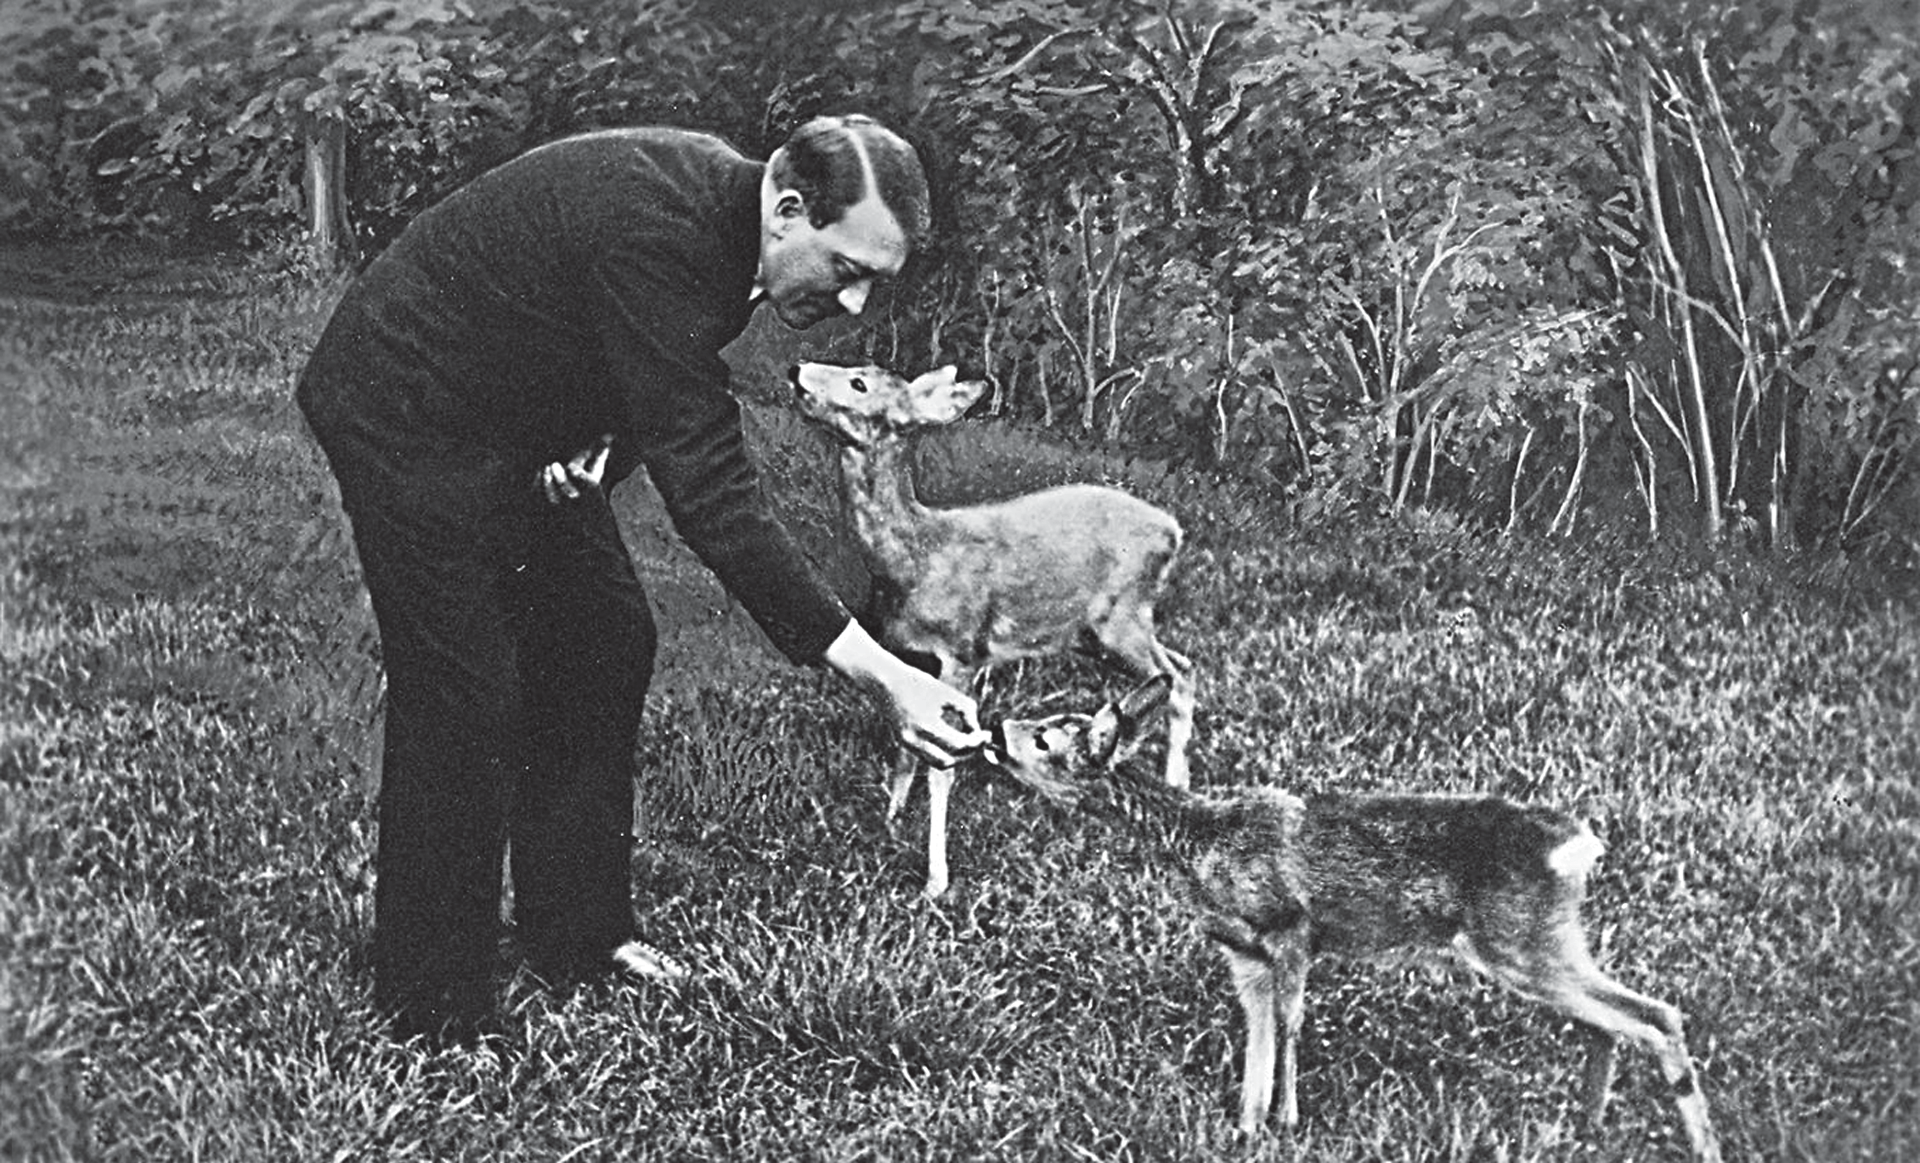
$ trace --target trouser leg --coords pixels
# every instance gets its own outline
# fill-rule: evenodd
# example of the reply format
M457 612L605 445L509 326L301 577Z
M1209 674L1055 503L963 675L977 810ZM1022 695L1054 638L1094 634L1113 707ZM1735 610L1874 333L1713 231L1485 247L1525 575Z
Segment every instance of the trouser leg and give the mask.
M630 868L635 736L651 674L657 635L648 605L607 503L597 501L556 511L535 536L526 569L515 576L515 597L523 622L521 653L528 761L510 818L516 925L532 968L549 981L564 983L608 968L611 951L633 935Z
M379 626L388 682L373 950L376 1005L395 1016L400 1033L472 1028L492 1013L502 854L510 830L517 919L535 969L563 981L631 936L630 863L635 734L651 672L656 632L643 594L606 503L552 508L493 455L328 408L325 400L308 413L341 485Z
M397 1016L403 1032L431 1032L446 1025L463 1031L484 1021L492 1009L506 817L513 789L525 767L525 742L515 728L523 713L513 628L492 563L441 556L412 538L361 537L363 566L374 600L387 676L386 722L379 810L374 952L375 1003Z
M404 433L321 412L315 427L339 481L377 621L387 682L377 848L373 958L375 1004L395 1021L395 1033L466 1036L482 1028L493 1012L507 810L525 764L517 635L506 583L523 542L529 501L495 457L471 447L409 440Z

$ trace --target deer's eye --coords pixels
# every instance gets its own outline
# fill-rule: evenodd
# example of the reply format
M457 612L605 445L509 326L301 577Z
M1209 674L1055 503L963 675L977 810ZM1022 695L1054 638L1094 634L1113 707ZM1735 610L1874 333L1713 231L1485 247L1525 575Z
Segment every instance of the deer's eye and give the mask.
M864 379L856 376L851 379L849 385L852 390L860 393L864 393L868 390Z

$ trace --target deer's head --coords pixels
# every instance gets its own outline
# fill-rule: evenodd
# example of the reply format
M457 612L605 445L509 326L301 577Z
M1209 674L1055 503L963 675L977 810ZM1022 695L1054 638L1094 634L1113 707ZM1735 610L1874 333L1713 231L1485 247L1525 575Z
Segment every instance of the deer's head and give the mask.
M1103 788L1106 778L1145 742L1155 721L1166 708L1172 680L1164 674L1152 677L1117 702L1107 704L1092 714L1061 714L1033 720L1006 719L994 727L987 754L990 761L1018 781L1058 805L1078 808L1089 794Z
M960 418L985 390L984 382L957 380L957 370L950 365L909 380L878 366L848 367L815 363L800 363L789 372L803 415L834 433L842 441L860 447L869 447L882 438L951 423Z

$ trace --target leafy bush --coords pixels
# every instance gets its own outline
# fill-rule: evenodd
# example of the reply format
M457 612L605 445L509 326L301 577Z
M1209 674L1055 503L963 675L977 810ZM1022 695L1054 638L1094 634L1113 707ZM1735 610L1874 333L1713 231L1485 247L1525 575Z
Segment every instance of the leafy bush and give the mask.
M932 0L885 6L797 0L770 22L752 5L709 0L310 1L271 8L230 0L175 9L156 0L9 0L0 50L0 223L44 231L147 230L203 239L313 239L369 255L421 208L482 168L552 136L595 125L663 121L713 130L764 153L804 116L860 106L901 125L927 147L942 205L933 249L847 347L898 366L962 361L995 383L986 410L1246 478L1325 507L1393 511L1439 504L1487 525L1565 531L1584 521L1631 524L1657 536L1820 542L1913 553L1915 325L1911 309L1920 206L1918 43L1900 4L1481 2L1044 0L989 6Z
M461 4L438 0L369 4L356 0L317 0L265 9L247 0L220 0L187 8L144 0L71 6L58 0L13 0L22 18L7 35L14 67L6 92L19 165L10 184L42 199L6 207L27 225L52 228L143 226L167 231L199 229L250 243L285 234L304 217L303 150L333 126L345 129L353 220L369 253L428 203L487 166L560 133L605 124L659 119L696 102L705 41L686 4L632 5L536 3Z

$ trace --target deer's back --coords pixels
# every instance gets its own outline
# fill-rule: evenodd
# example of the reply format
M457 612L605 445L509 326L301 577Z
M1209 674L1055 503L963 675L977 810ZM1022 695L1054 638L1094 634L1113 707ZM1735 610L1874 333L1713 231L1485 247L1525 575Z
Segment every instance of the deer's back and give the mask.
M967 540L1020 550L1025 557L1077 558L1096 553L1103 546L1113 550L1171 553L1180 544L1181 528L1173 516L1158 507L1122 491L1100 485L1078 484L1054 487L1004 500L975 506L933 510Z
M1600 847L1584 823L1558 810L1488 797L1414 796L1329 796L1303 802L1267 788L1236 795L1241 810L1195 860L1192 868L1205 908L1236 913L1256 929L1297 916L1307 922L1315 950L1359 958L1443 946L1461 931L1521 933L1555 928L1577 914L1587 870Z
M1100 623L1118 603L1149 608L1182 539L1179 525L1168 513L1127 494L1096 485L1059 487L984 506L934 510L915 554L918 575L902 583L894 630L901 638L978 643L983 654L1006 658L1075 648L1085 627Z

